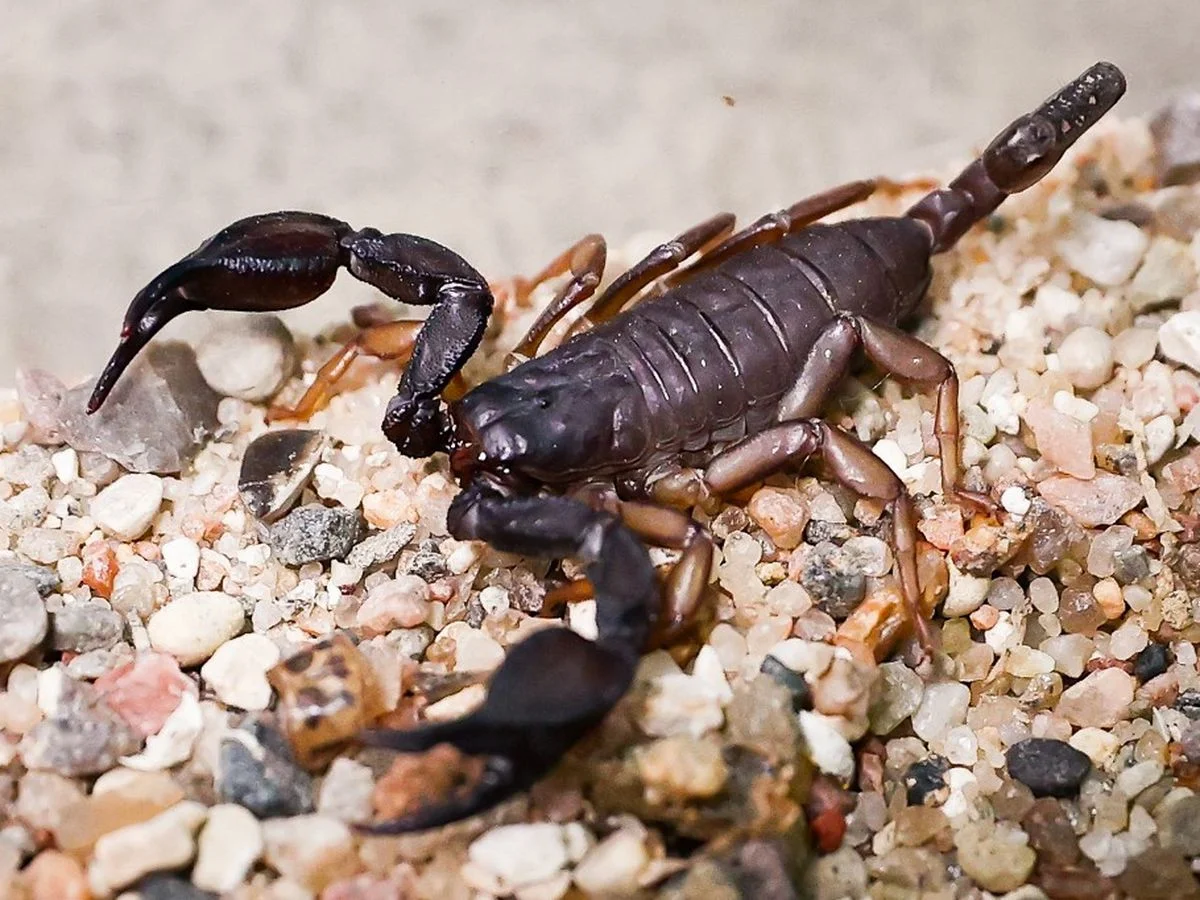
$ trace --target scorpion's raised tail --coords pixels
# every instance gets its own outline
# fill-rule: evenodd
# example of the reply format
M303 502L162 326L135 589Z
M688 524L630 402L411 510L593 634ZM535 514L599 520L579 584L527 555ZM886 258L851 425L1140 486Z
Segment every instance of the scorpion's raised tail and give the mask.
M462 539L481 538L501 550L539 556L577 556L588 563L588 576L596 590L598 638L592 641L564 628L548 626L513 647L491 680L483 706L462 719L405 730L368 732L364 742L405 752L424 752L445 743L474 759L465 767L461 784L437 797L421 798L394 820L365 826L369 833L394 834L440 826L484 811L532 785L556 766L568 750L605 717L628 689L660 604L658 584L645 546L612 516L563 497L507 497L475 484L456 497L448 517L451 533Z
M949 248L973 225L994 211L1007 196L1027 189L1044 177L1081 135L1114 106L1124 93L1126 85L1123 73L1112 63L1098 62L1053 95L1034 111L1014 121L995 138L984 152L944 189L932 192L911 208L907 214L925 223L932 231L933 252L941 252Z

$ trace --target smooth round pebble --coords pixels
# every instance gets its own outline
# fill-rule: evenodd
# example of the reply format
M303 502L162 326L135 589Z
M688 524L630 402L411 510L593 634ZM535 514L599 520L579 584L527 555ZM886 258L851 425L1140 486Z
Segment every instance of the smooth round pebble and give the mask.
M1013 745L1006 753L1006 760L1010 776L1027 786L1036 797L1048 796L1062 798L1074 796L1078 793L1081 783L1091 769L1091 761L1087 755L1064 741L1044 738L1028 738Z
M246 710L264 710L269 704L273 693L265 673L279 661L280 652L276 644L266 637L258 634L244 634L220 645L200 669L201 677L223 703Z
M135 541L148 530L159 510L163 499L163 481L158 475L145 473L127 474L106 487L93 498L89 506L89 514L106 534L124 541Z
M274 316L261 316L220 323L198 343L196 360L203 377L212 388L222 394L253 402L269 399L278 391L295 366L295 350L294 339L282 320Z
M147 626L152 648L173 655L183 665L194 665L205 661L223 644L239 633L245 621L243 606L234 598L221 592L193 592L178 598L152 615Z
M209 809L207 821L198 841L198 853L191 877L192 883L200 889L218 893L232 891L242 882L251 867L263 852L263 837L258 820L246 809L235 804L218 804Z
M1070 333L1062 342L1057 353L1062 370L1075 388L1090 390L1100 387L1111 378L1113 366L1113 350L1112 341L1108 334L1102 330L1091 326L1083 326Z
M16 571L0 569L0 662L8 662L19 659L39 644L45 638L48 627L48 618L44 604L33 581Z

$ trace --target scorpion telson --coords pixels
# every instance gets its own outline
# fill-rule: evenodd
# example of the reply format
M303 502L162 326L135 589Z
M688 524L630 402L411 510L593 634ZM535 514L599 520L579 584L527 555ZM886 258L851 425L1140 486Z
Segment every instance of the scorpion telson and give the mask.
M447 515L450 534L527 555L581 558L597 600L598 637L592 642L567 629L543 629L514 647L492 678L482 707L459 721L365 735L369 743L417 753L444 742L483 760L469 786L372 829L397 833L444 824L488 808L539 780L626 693L643 650L675 639L687 626L709 579L713 544L683 510L713 494L726 494L817 454L839 482L888 506L906 619L927 652L934 644L918 598L915 514L900 480L859 441L816 418L860 350L884 372L917 386L937 389L936 431L944 492L960 497L958 386L951 364L937 352L896 327L916 308L931 281L930 257L947 249L1009 195L1035 184L1124 93L1124 77L1114 65L1099 62L1003 132L948 186L929 193L902 216L818 224L820 218L868 197L881 183L858 181L812 197L735 233L732 215L715 216L653 251L597 297L572 328L574 337L536 356L563 315L594 297L604 271L605 241L589 234L517 291L524 297L541 279L570 274L566 284L515 350L513 369L462 394L452 381L481 341L494 301L488 282L456 253L423 237L355 229L336 219L305 212L278 212L239 220L154 279L130 304L118 347L97 383L88 409L98 410L132 358L171 318L189 309L280 310L305 304L327 290L341 266L395 300L433 307L424 323L371 321L325 365L299 406L273 415L304 417L324 405L342 371L359 354L408 362L382 428L402 453L420 458L445 449L462 487ZM683 551L662 594L644 541ZM881 630L873 650L883 655L898 629L894 621Z

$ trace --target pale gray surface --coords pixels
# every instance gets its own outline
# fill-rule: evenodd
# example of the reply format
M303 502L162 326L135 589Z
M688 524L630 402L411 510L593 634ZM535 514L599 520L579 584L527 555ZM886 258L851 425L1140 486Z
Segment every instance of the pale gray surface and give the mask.
M638 232L678 230L724 207L750 217L850 177L938 168L981 142L1096 59L1108 58L1124 67L1132 86L1121 113L1142 113L1182 86L1200 83L1194 45L1200 26L1197 0L1162 2L853 3L588 0L581 2L446 3L176 0L52 4L0 0L0 309L3 315L0 373L17 364L47 364L69 378L95 368L110 351L128 300L153 275L235 217L280 208L309 208L387 230L415 231L449 243L491 276L536 268L575 237L597 229L617 243ZM306 319L329 320L369 295L347 277Z

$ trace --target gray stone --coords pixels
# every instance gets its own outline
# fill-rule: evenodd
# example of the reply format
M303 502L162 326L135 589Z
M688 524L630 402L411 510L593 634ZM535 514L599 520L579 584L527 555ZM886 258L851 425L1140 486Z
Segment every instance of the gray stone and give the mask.
M299 815L313 810L313 782L311 777L297 766L285 739L265 723L255 720L243 728L230 733L221 743L216 787L218 794L223 801L243 806L259 818Z
M46 567L29 564L14 563L0 565L0 577L8 573L21 575L29 579L34 585L39 595L44 598L57 591L61 584L60 578L56 571Z
M121 756L133 754L141 747L141 741L125 721L102 700L91 685L62 676L59 701L53 712L26 735L19 748L27 768L50 770L64 776L75 777L100 774L114 767Z
M314 504L298 508L275 523L270 529L269 542L280 560L287 565L298 566L310 562L344 558L358 541L363 526L357 511L341 507L326 507Z
M302 429L286 429L269 432L257 438L246 448L240 470L238 486L241 499L251 513L264 522L273 522L289 509L310 479L328 440L322 432Z
M122 616L105 605L97 602L86 602L68 605L53 614L51 645L55 650L79 653L110 648L120 640L124 632L125 622Z
M1159 183L1165 185L1189 184L1200 180L1200 93L1191 93L1176 99L1155 115L1151 122L1151 129L1156 145Z
M0 662L8 662L19 659L38 646L45 637L48 625L47 615L44 604L34 582L19 572L10 570L0 570Z
M372 566L388 562L394 559L416 534L416 526L408 522L403 522L384 531L370 536L355 546L346 558L348 564L364 570Z
M116 385L104 406L93 415L86 415L85 406L95 382L89 381L68 391L59 407L60 429L67 442L77 450L101 452L133 472L175 473L181 470L218 426L217 407L221 397L204 382L191 347L179 342L164 341L149 344Z
M1168 803L1156 811L1156 819L1159 831L1159 839L1164 846L1173 847L1189 857L1200 856L1200 795L1193 794Z

